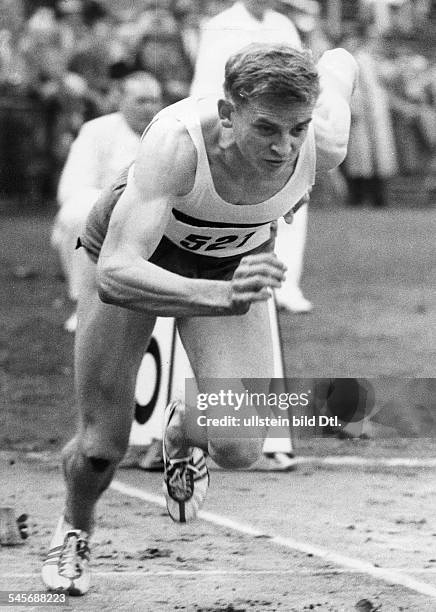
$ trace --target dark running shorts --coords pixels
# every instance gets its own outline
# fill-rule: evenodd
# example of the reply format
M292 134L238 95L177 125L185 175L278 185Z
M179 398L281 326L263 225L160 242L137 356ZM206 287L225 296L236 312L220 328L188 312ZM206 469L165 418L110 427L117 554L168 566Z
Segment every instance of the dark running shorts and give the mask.
M180 248L164 236L148 261L171 272L190 278L197 278L213 280L230 280L239 264L241 258L248 254L253 254L273 251L274 245L274 237L252 251L229 257L219 258L191 253ZM89 213L84 231L77 241L77 248L84 247L92 261L97 262L99 255L107 230L112 212L116 204L126 187L128 170L125 170L114 184L103 192Z

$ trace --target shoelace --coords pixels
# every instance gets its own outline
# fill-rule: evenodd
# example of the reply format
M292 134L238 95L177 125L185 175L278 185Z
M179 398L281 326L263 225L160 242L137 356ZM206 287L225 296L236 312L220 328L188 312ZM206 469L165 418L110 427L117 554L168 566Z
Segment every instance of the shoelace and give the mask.
M59 564L59 574L67 578L72 579L78 578L81 574L81 569L76 557L86 558L87 549L88 549L86 541L80 538L76 532L68 532L65 537L63 548L61 552Z

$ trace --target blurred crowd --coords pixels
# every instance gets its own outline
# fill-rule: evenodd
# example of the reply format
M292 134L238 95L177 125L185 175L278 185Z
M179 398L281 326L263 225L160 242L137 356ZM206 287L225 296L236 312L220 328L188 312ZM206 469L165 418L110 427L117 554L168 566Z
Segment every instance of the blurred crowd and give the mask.
M59 174L72 142L85 121L118 110L120 98L120 81L131 72L147 71L161 83L164 104L170 104L189 95L202 23L232 4L232 0L139 0L128 2L84 0L0 0L0 191L15 193L32 193L46 197L54 197ZM435 8L429 0L362 0L356 3L360 17L341 28L333 27L327 0L277 0L276 7L293 21L303 41L318 56L328 48L339 45L348 48L361 64L361 82L355 97L350 152L343 169L352 202L358 204L366 187L370 198L375 191L382 196L373 203L383 205L383 179L400 174L424 174L429 180L429 190L436 190L436 59L434 42L421 49L413 42L421 25L427 33L433 30L427 26ZM413 19L402 16L405 7L414 8ZM390 18L380 11L381 4L389 6Z

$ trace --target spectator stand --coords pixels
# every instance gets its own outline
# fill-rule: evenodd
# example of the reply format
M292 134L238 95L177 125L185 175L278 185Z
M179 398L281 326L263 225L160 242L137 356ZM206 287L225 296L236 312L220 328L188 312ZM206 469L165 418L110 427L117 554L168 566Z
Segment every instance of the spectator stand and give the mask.
M165 103L170 104L188 94L197 47L200 22L231 4L230 0L136 0L30 0L0 0L0 153L1 159L0 192L45 200L53 196L59 171L66 157L70 143L85 120L116 110L118 101L117 79L136 69L144 69L155 75L164 87ZM389 200L397 205L424 205L436 190L435 126L436 66L436 0L301 0L277 0L278 8L291 16L306 43L317 56L327 48L335 46L345 34L362 24L378 40L377 61L381 80L389 95L401 173L391 181Z

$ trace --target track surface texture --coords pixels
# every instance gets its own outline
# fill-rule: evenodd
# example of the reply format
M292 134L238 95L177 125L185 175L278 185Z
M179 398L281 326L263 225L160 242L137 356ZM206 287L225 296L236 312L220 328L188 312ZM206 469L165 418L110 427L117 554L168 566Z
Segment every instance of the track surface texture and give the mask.
M70 610L109 610L213 612L280 611L352 612L360 599L366 598L381 612L401 611L427 612L436 611L436 547L434 439L403 439L375 428L369 440L296 440L299 468L292 473L232 472L214 470L204 518L183 528L172 523L161 505L161 475L132 470L119 470L116 487L109 490L98 505L98 525L92 545L93 588L85 598L70 600ZM355 210L341 208L317 210L311 213L303 290L316 306L309 316L280 315L288 377L434 377L435 368L435 215L430 209ZM0 590L41 590L39 571L55 521L62 509L64 491L58 451L74 430L75 414L72 384L72 338L62 327L71 310L49 241L53 210L29 211L19 214L7 208L0 214L2 247L0 257L0 472L1 504L29 514L30 537L23 546L0 550ZM396 457L404 461L394 465L388 462Z

